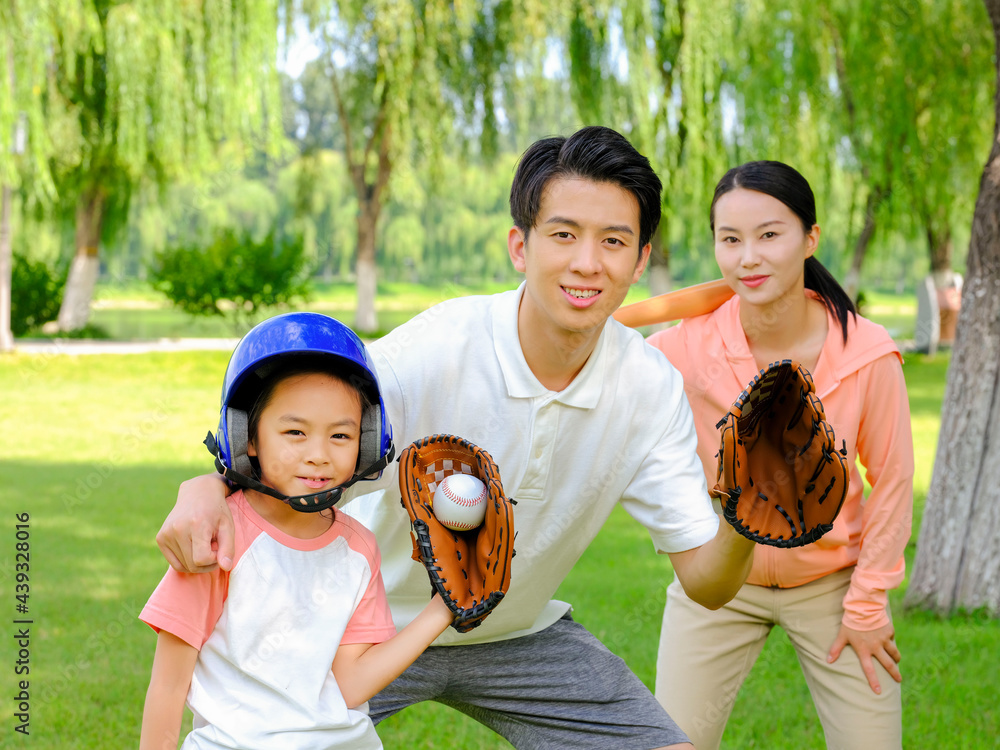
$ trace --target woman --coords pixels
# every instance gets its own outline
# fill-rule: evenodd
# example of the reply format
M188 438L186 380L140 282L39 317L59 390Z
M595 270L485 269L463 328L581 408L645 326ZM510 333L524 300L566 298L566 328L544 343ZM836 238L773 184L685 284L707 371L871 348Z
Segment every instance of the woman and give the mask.
M754 375L773 360L794 359L810 371L839 445L845 440L852 474L848 494L832 530L814 544L792 550L758 545L748 582L731 602L715 612L692 603L676 580L669 587L657 664L656 696L700 750L717 747L738 692L774 625L782 626L794 646L825 731L828 748L901 748L900 659L888 606L887 591L899 585L904 575L903 551L911 533L913 459L909 409L898 349L883 328L858 316L847 294L814 256L820 236L813 194L806 180L795 169L778 162L760 160L731 169L717 185L710 212L717 264L736 295L717 310L649 337L682 373L698 431L699 451L710 487L716 482L719 433L714 426ZM863 464L872 490L866 501L856 459Z

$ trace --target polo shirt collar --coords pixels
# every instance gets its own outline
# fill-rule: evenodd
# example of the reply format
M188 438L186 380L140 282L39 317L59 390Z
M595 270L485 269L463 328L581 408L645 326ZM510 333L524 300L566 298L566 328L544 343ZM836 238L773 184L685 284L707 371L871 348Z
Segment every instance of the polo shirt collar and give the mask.
M509 396L515 398L536 398L548 396L550 401L557 401L565 405L580 408L594 408L598 403L603 385L609 326L614 325L614 320L607 321L595 348L584 367L569 386L560 392L549 391L532 373L524 357L517 331L517 316L519 305L527 285L523 282L516 291L497 296L493 310L492 320L494 347L502 371Z

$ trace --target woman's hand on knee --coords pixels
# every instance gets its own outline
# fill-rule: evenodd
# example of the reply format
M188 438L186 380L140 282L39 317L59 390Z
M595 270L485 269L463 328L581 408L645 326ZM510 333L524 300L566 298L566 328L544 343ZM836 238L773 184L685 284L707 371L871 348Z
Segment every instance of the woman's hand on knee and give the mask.
M894 628L891 623L871 631L856 630L841 624L840 630L828 654L828 663L833 663L838 659L844 647L849 644L857 655L869 684L873 692L880 695L881 689L874 666L873 659L877 660L897 683L902 683L902 678L898 665L901 655L894 641Z

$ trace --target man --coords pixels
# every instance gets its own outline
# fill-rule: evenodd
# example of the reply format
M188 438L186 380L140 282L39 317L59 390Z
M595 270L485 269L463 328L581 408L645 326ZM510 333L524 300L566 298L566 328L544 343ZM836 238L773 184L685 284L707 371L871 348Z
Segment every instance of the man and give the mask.
M692 599L714 609L731 599L747 576L754 546L712 512L696 447L696 435L679 374L638 335L610 318L644 270L660 213L660 182L645 159L620 134L604 127L586 127L570 137L537 141L522 156L510 191L513 226L508 235L509 256L526 280L517 291L445 301L413 319L370 347L398 445L438 432L462 436L488 450L497 461L506 492L516 500L517 549L507 598L482 626L464 635L450 631L369 705L375 723L417 701L436 700L463 710L522 748L649 748L691 746L639 680L569 615L570 605L550 598L618 502L650 531L656 550L669 555L676 575ZM375 532L383 555L383 575L397 628L407 623L427 601L426 571L412 560L408 518L398 501L396 472L390 466L376 486L389 489L354 499L345 509ZM172 566L193 572L231 565L232 531L219 481L203 476L182 485L177 504L157 537Z

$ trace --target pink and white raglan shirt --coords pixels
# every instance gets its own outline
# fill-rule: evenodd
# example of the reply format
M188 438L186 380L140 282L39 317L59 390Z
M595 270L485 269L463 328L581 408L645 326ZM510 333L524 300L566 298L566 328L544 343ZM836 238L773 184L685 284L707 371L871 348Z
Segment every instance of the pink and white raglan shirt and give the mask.
M186 702L195 715L193 728L182 748L295 748L299 750L327 750L335 746L362 749L383 747L365 710L348 709L330 669L339 644L383 642L395 634L380 571L380 555L373 535L357 521L338 511L330 529L314 539L298 539L282 533L254 511L240 491L227 498L234 519L236 552L231 573L183 574L169 569L139 616L156 631L165 630L200 650Z

